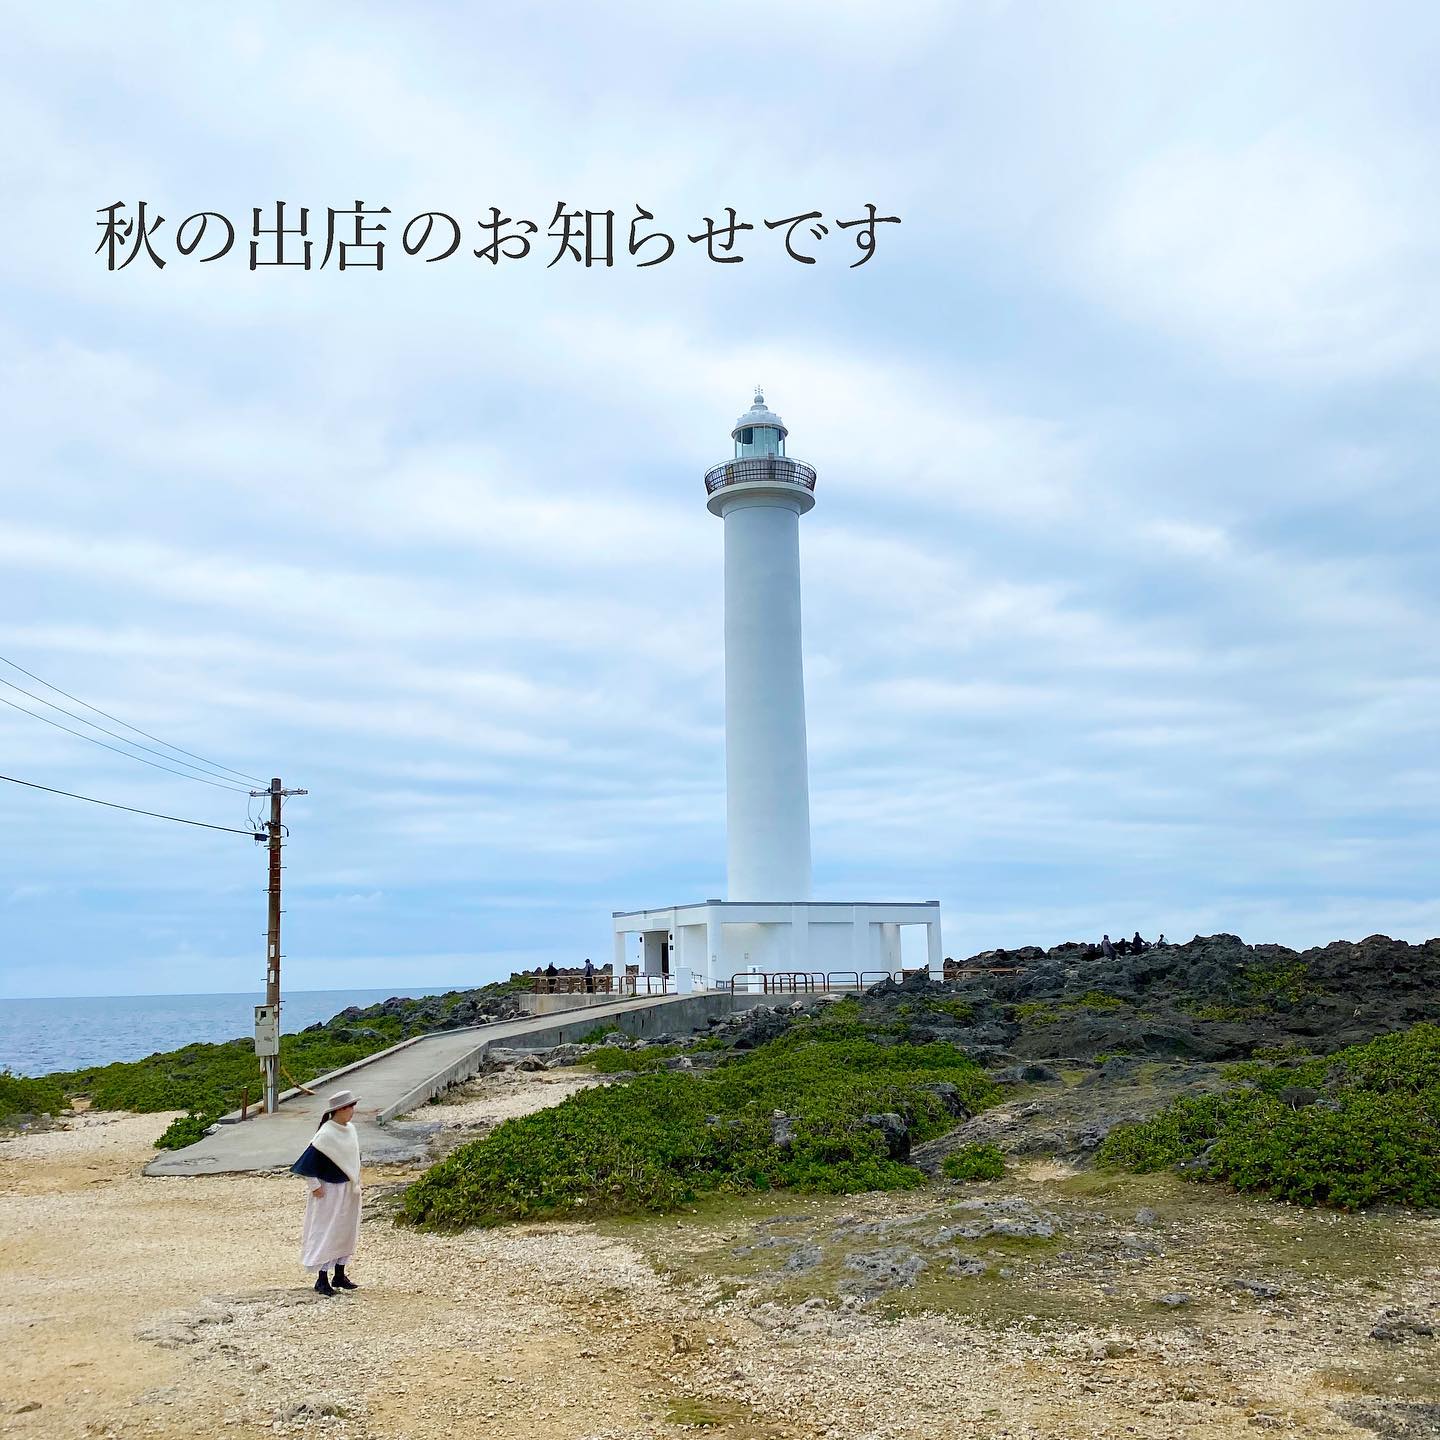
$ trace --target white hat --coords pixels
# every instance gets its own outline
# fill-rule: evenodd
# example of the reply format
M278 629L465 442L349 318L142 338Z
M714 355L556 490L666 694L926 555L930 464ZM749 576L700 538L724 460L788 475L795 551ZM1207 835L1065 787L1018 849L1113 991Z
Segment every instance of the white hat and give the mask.
M333 1113L348 1106L358 1105L358 1097L347 1089L343 1089L327 1097L325 1104L327 1113Z

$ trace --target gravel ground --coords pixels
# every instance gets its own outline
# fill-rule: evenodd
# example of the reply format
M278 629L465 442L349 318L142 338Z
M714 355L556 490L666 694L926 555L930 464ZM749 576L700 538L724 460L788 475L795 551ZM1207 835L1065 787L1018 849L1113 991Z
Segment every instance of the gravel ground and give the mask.
M1067 1190L1068 1171L1038 1167L1011 1185L1060 1216L1073 1260L1016 1261L1014 1285L1032 1286L1037 1314L1017 1314L1011 1291L1006 1305L947 1314L849 1302L778 1269L785 1248L764 1250L782 1201L631 1224L524 1226L452 1237L423 1235L368 1220L353 1271L363 1290L328 1301L314 1297L296 1259L303 1188L289 1176L144 1179L137 1173L169 1116L85 1115L68 1130L0 1143L0 1434L41 1437L320 1436L424 1440L476 1435L512 1440L615 1440L711 1433L739 1440L935 1440L1092 1440L1114 1436L1231 1440L1267 1429L1318 1437L1429 1436L1436 1340L1385 1344L1367 1337L1382 1304L1419 1313L1436 1298L1437 1221L1413 1216L1324 1230L1333 1250L1392 1242L1414 1258L1380 1288L1348 1275L1306 1281L1305 1259L1292 1262L1292 1294L1258 1304L1222 1298L1196 1257L1233 1249L1245 1264L1257 1225L1318 1245L1306 1227L1331 1223L1282 1209L1229 1211L1212 1196L1159 1218L1157 1254L1115 1255L1093 1201ZM423 1114L454 1134L557 1101L586 1080L563 1072L491 1076ZM787 1226L827 1240L855 1225L912 1226L955 1197L1009 1193L975 1187L941 1196L828 1197L799 1203ZM1101 1318L1100 1278L1146 1297L1126 1323ZM1172 1313L1150 1301L1166 1287L1191 1289L1196 1303ZM745 1247L776 1272L725 1273ZM365 1178L376 1192L407 1177L399 1170L370 1170ZM1372 1428L1349 1424L1345 1407L1371 1405Z
M506 1120L554 1104L574 1094L603 1082L601 1078L589 1073L572 1069L559 1069L554 1071L523 1072L510 1070L500 1071L458 1088L415 1114L448 1129L485 1130Z

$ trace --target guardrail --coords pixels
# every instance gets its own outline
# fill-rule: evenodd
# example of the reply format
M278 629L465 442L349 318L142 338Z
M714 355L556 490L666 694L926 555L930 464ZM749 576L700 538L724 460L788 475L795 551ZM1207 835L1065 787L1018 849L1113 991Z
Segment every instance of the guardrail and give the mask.
M817 994L862 991L887 980L899 983L916 974L928 973L928 966L910 969L824 972L785 971L776 972L754 971L738 972L717 987L732 994ZM946 979L985 975L1005 975L1021 973L1023 967L950 967L944 971Z
M597 972L588 978L582 974L574 975L538 976L532 977L532 993L541 994L615 993L614 976Z
M750 971L735 973L721 988L727 988L732 995L744 993L783 994L813 994L858 991L887 979L901 980L916 971L882 971L803 972L799 971L770 972Z
M812 491L816 488L816 470L811 466L788 456L768 454L766 455L737 457L718 463L707 470L704 478L708 494L729 485L762 482L791 484Z
M675 975L660 975L640 974L624 976L621 984L622 992L633 995L657 995L678 993L678 984Z

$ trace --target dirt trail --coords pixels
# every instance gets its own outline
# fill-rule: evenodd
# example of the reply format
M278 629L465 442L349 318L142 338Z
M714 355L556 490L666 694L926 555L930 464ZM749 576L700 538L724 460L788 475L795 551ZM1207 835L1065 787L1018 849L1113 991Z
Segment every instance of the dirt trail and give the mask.
M301 1183L287 1176L144 1179L137 1173L170 1116L91 1115L76 1120L76 1128L0 1143L0 1433L33 1436L242 1436L298 1433L426 1439L457 1434L493 1434L520 1439L685 1434L666 1420L676 1408L688 1415L690 1380L709 1341L722 1342L726 1327L701 1327L632 1248L562 1227L435 1238L392 1227L382 1216L365 1225L354 1271L364 1290L328 1301L313 1296L296 1258ZM461 1104L426 1112L443 1122L495 1120L554 1102L577 1087L577 1077L499 1077ZM745 1425L731 1433L800 1437L811 1429ZM378 1193L407 1175L367 1169L366 1186Z
M0 1144L0 1434L33 1437L314 1436L426 1440L475 1435L512 1440L606 1440L712 1434L735 1440L965 1436L967 1440L1092 1440L1112 1436L1233 1440L1265 1428L1318 1437L1434 1435L1435 1429L1356 1429L1336 1409L1380 1389L1394 1423L1428 1425L1434 1342L1385 1348L1364 1333L1382 1301L1421 1305L1435 1290L1436 1220L1337 1222L1287 1211L1230 1210L1198 1186L1158 1203L1163 1254L1112 1258L1100 1213L1135 1205L1131 1194L1094 1196L1062 1169L1037 1170L1010 1185L1064 1213L1067 1238L1007 1258L1008 1279L893 1294L868 1309L836 1304L828 1258L807 1280L777 1268L785 1249L755 1246L767 1234L833 1237L853 1218L909 1225L935 1200L924 1195L751 1200L665 1220L589 1226L526 1226L442 1238L394 1228L379 1214L365 1224L354 1273L364 1290L328 1301L313 1297L297 1264L300 1183L287 1176L144 1179L138 1173L167 1117L86 1115L69 1130ZM1202 1256L1233 1243L1247 1266L1303 1239L1288 1267L1299 1278L1360 1246L1404 1250L1394 1280L1336 1272L1291 1301L1236 1302L1219 1294ZM425 1118L470 1126L555 1102L581 1080L563 1073L493 1076ZM1157 1315L1150 1292L1186 1280L1197 1295L1193 1313ZM377 1170L365 1177L374 1196L407 1176ZM1276 1240L1262 1256L1253 1237L1273 1220Z

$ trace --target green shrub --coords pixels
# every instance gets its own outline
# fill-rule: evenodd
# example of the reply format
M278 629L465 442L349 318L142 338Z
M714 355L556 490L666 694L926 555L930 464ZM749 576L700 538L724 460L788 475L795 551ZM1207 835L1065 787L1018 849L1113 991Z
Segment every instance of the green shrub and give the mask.
M191 1112L172 1121L155 1142L156 1148L172 1150L184 1148L197 1142L204 1137L207 1129L218 1119L219 1115L201 1115Z
M183 1110L214 1117L239 1107L243 1092L248 1088L252 1106L262 1094L261 1074L251 1038L214 1044L199 1043L140 1059L46 1076L69 1094L87 1095L95 1108L146 1113L168 1110ZM356 1036L342 1040L325 1030L281 1036L281 1064L302 1083L363 1058L396 1042L390 1035Z
M970 1143L961 1146L944 1157L941 1167L943 1174L952 1179L961 1180L990 1180L1003 1178L1005 1171L1005 1156L998 1146L986 1143Z
M1183 1000L1177 1003L1177 1008L1199 1020L1217 1022L1239 1022L1262 1018L1270 1012L1264 1005L1242 1005L1211 1003L1202 1003L1192 1000Z
M1016 1003L1012 1008L1013 1019L1022 1024L1045 1025L1056 1023L1061 1017L1061 1007L1053 1002L1042 1001Z
M920 1170L889 1158L884 1137L862 1117L879 1111L900 1113L917 1143L948 1131L956 1123L934 1086L952 1083L971 1112L993 1102L997 1089L974 1063L951 1045L885 1045L843 1034L850 1022L843 1014L836 1026L797 1025L789 1033L704 1073L670 1072L638 1076L633 1082L587 1090L550 1109L507 1121L485 1138L458 1149L406 1189L401 1216L426 1228L447 1230L524 1218L666 1211L708 1192L785 1188L846 1193L923 1184ZM773 1115L783 1111L794 1138L784 1147L776 1143ZM618 1051L633 1066L635 1055Z
M925 1005L928 1010L936 1012L961 1025L967 1024L974 1019L975 1009L973 1002L959 999L928 1000Z
M1126 1003L1117 997L1096 989L1091 989L1075 1000L1066 1002L1063 1008L1070 1009L1112 1009L1123 1008Z
M60 1114L69 1110L68 1100L63 1087L55 1076L30 1077L15 1075L7 1068L0 1068L0 1124L21 1115Z
M1295 1004L1321 993L1321 988L1313 980L1305 962L1297 957L1291 960L1263 961L1246 967L1236 982L1238 990L1253 1002L1267 1003L1273 1007L1276 1001Z
M1095 988L1074 999L1043 1001L1021 1002L1012 1007L1013 1018L1021 1024L1048 1025L1056 1023L1067 1014L1083 1010L1108 1010L1122 1008L1128 1003Z
M578 1038L575 1043L586 1045L600 1044L610 1035L619 1033L620 1028L616 1023L598 1025Z
M653 1071L662 1069L666 1060L680 1053L682 1048L678 1045L666 1045L634 1050L627 1049L617 1046L603 1046L593 1051L579 1062L590 1066L599 1072L612 1074Z
M1230 1068L1245 1083L1220 1094L1179 1098L1147 1121L1114 1129L1096 1153L1101 1168L1153 1171L1183 1164L1190 1175L1304 1205L1323 1205L1352 1210L1386 1202L1427 1208L1440 1204L1440 1026L1424 1022L1402 1032L1297 1064L1271 1067L1251 1062ZM1290 1090L1319 1092L1314 1104L1286 1094Z
M1313 1051L1303 1042L1293 1040L1274 1045L1254 1047L1251 1052L1251 1059L1257 1061L1275 1061L1313 1059Z

